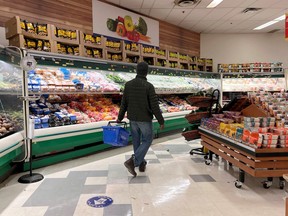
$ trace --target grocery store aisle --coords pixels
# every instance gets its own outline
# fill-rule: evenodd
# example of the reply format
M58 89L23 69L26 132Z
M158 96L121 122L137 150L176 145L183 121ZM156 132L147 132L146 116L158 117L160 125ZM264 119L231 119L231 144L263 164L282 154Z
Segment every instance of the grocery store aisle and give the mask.
M284 203L285 191L278 188L278 179L274 179L273 185L268 189L264 189L261 183L262 179L253 178L246 175L245 183L240 190L233 185L238 176L238 169L230 166L221 159L214 159L211 165L205 165L203 157L198 155L190 156L189 151L193 148L199 146L199 140L187 142L178 134L155 139L147 155L148 163L146 173L139 173L135 179L128 173L123 163L132 153L132 146L118 148L33 171L43 174L45 178L40 182L26 185L17 183L18 178L24 173L12 176L0 187L0 216L84 216L103 216L156 216L160 215L167 216L205 216L238 216L242 215L251 216L265 215L274 216L283 216L285 210Z

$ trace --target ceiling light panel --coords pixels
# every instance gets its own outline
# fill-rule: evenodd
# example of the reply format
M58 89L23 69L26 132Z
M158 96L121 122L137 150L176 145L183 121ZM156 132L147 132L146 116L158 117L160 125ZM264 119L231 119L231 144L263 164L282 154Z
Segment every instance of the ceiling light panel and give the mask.
M268 22L253 29L254 30L260 30L274 24L278 22L279 21L273 21L275 20Z
M214 8L218 6L223 0L214 0L206 7L209 8Z

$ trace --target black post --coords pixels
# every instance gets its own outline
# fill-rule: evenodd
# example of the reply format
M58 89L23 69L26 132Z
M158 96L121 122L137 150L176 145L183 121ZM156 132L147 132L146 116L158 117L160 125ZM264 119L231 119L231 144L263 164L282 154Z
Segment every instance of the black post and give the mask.
M32 173L32 160L33 162L32 155L32 141L33 140L29 139L30 152L29 163L29 174L26 174L20 177L18 180L19 183L25 183L23 184L34 183L40 181L45 178L44 177L42 174L36 173Z

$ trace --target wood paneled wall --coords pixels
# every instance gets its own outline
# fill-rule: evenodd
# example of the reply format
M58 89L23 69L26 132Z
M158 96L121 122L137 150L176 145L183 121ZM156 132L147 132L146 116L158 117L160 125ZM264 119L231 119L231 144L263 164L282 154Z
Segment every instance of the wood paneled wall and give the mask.
M24 19L26 19L32 22L40 22L53 24L59 27L69 27L81 30L87 33L92 33L92 0L24 0L0 0L0 26L5 27L5 22L14 16L18 16ZM195 56L200 56L200 34L190 31L162 21L159 21L160 33L159 37L160 47L162 48L180 52L184 54L189 54Z

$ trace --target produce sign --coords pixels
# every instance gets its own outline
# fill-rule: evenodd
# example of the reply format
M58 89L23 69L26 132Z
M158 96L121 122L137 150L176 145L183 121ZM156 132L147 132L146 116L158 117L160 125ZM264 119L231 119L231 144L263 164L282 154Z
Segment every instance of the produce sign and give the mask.
M93 0L93 31L94 33L116 38L123 40L127 40L139 43L147 44L155 46L159 46L159 22L155 20L118 8L98 1L97 0Z

